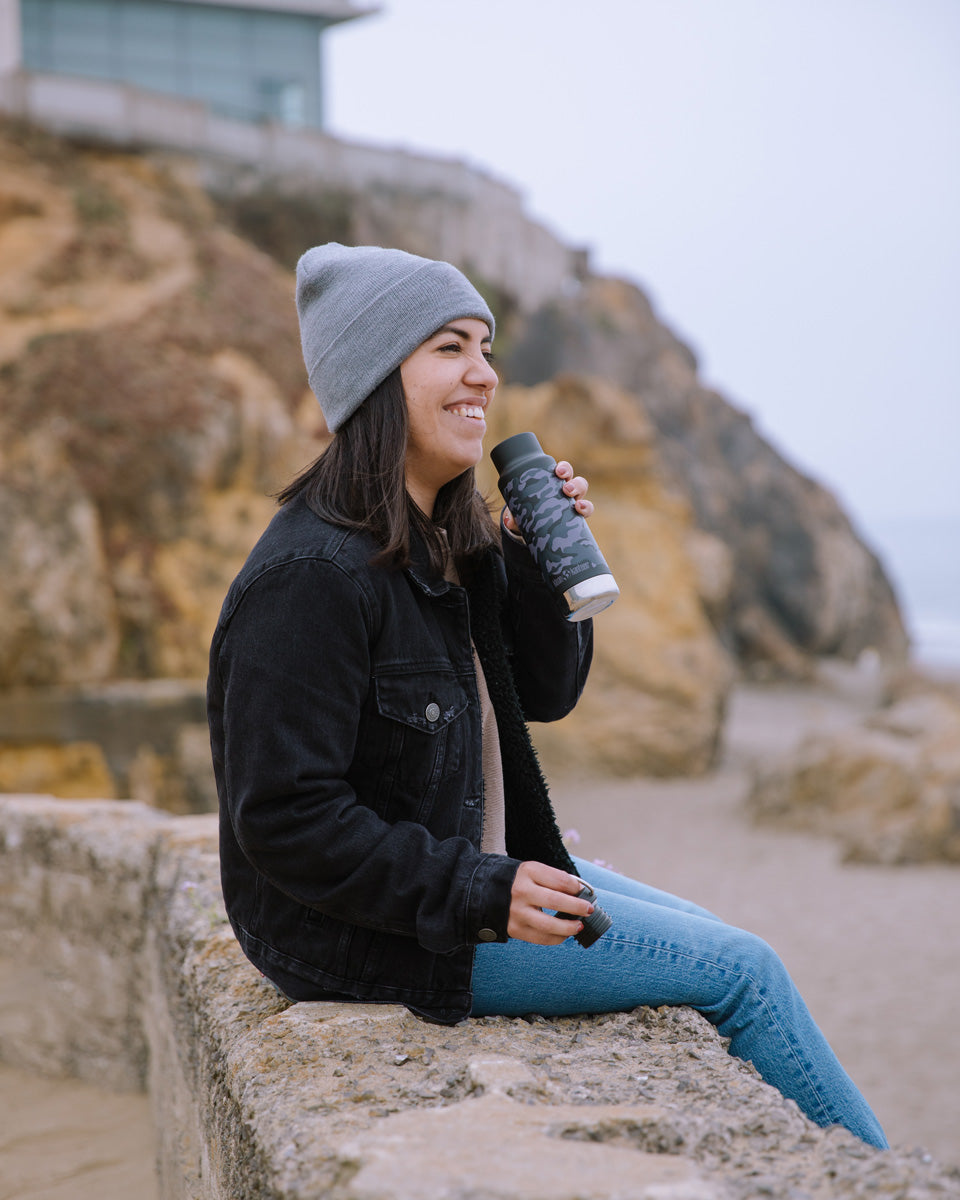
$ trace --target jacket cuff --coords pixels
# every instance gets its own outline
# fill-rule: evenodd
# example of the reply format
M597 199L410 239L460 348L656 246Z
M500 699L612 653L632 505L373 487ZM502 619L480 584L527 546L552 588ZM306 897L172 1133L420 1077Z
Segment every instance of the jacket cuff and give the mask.
M523 536L518 532L514 532L505 525L504 515L507 510L507 506L504 506L501 510L499 523L500 527L501 536L504 541L508 541L521 546L526 546L526 542Z
M512 885L520 865L520 860L497 854L484 854L472 878L467 900L466 923L466 941L470 944L489 942L504 942L508 940L507 928L509 917Z

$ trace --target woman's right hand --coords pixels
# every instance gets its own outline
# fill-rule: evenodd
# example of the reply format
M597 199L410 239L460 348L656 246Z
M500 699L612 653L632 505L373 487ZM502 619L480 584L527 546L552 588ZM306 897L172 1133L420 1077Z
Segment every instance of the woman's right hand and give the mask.
M583 928L581 922L568 920L543 912L543 908L584 916L591 914L595 907L587 900L577 898L584 881L559 869L534 861L524 861L520 866L513 882L507 932L509 937L538 945L557 945Z

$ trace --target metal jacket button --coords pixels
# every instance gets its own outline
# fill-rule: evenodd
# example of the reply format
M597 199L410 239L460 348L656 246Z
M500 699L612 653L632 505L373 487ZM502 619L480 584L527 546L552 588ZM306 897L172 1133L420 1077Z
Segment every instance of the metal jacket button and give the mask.
M427 721L432 723L437 721L440 716L440 708L438 704L434 702L430 702L426 707L424 714Z
M497 940L497 935L494 930L487 928L483 928L478 931L478 939L482 942L492 942Z

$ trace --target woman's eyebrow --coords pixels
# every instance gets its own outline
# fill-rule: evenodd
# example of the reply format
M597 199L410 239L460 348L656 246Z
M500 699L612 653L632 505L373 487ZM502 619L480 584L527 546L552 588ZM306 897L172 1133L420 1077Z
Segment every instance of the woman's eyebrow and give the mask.
M470 333L453 325L448 324L437 330L435 336L444 333L451 333L466 341L470 341ZM492 342L492 337L488 334L481 339L481 344L485 342Z

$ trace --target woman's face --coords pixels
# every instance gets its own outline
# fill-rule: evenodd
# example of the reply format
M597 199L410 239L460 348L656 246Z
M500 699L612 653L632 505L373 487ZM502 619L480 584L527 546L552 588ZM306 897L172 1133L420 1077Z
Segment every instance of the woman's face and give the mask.
M423 511L430 515L439 488L481 460L482 441L486 428L484 414L494 395L498 379L491 363L491 338L486 322L472 317L451 321L420 345L401 365L401 377L407 402L409 429L405 466L408 491Z

